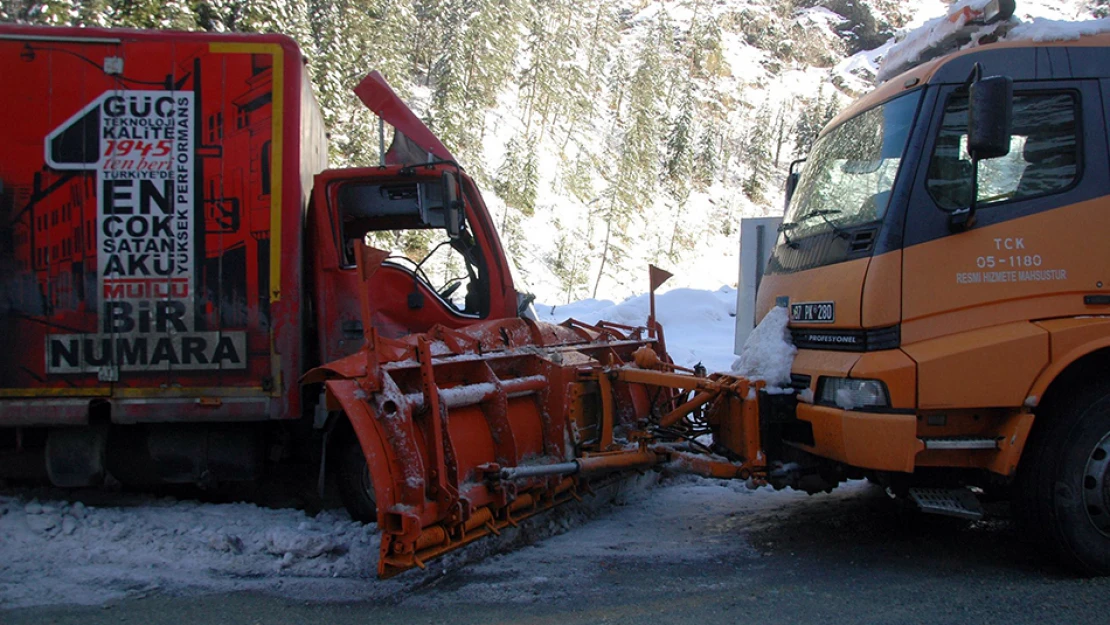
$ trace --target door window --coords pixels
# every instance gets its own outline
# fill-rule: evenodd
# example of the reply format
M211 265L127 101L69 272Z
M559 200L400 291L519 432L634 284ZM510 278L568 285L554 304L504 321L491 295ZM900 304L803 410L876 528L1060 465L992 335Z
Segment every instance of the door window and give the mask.
M1041 92L1014 95L1013 130L1009 154L998 158L981 160L979 165L977 205L985 206L1061 192L1074 186L1079 176L1079 156L1077 98L1070 92ZM967 95L955 95L949 98L941 127L931 159L926 183L929 193L941 208L952 210L969 206L971 189L971 158L967 151L968 103Z

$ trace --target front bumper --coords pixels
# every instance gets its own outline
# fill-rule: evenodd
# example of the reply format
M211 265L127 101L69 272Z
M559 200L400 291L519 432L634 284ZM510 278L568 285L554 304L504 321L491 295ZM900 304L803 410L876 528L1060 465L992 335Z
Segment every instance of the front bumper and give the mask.
M860 468L887 471L910 472L914 470L918 453L924 450L924 444L918 437L916 415L903 413L857 412L832 407L798 403L796 410L797 418L812 425L812 445L795 441L786 441L791 445L818 456L827 458Z

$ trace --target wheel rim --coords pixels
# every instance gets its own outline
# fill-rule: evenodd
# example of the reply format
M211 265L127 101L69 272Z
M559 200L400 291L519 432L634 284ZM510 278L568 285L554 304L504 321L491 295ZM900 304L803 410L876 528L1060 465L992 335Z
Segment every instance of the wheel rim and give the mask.
M370 477L368 466L364 465L359 476L359 486L371 503L372 505L376 507L375 493L373 483Z
M1089 454L1085 469L1083 480L1083 486L1085 509L1090 520L1097 530L1105 536L1110 537L1110 433L1107 433L1094 447Z

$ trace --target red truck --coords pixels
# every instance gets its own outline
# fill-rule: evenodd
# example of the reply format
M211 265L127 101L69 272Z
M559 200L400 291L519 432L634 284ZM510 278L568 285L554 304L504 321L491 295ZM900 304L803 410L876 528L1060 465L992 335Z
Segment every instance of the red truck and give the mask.
M96 485L107 472L125 484L202 483L255 478L282 441L305 441L315 427L327 428L327 411L318 408L319 386L303 392L298 380L310 368L352 354L364 344L364 313L383 339L441 327L459 328L484 320L518 317L521 304L502 248L477 188L448 151L375 73L355 91L395 132L379 166L328 170L325 127L297 44L286 36L0 26L1 109L10 116L0 129L0 354L0 469L18 476L29 457L58 486ZM372 296L368 311L355 293L364 286L354 255L368 235L399 241L414 230L432 234L433 253L448 256L458 275L430 278L428 268L401 255L385 256L368 284Z

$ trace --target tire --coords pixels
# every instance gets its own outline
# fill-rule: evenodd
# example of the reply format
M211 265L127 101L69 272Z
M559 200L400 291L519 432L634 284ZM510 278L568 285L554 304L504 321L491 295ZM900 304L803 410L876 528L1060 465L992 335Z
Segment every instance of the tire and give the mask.
M377 509L373 485L362 449L353 433L341 442L338 456L337 481L340 495L345 507L353 519L363 523L377 523Z
M1060 401L1039 416L1019 466L1015 507L1018 520L1031 537L1064 565L1082 575L1110 575L1110 388L1100 384Z

